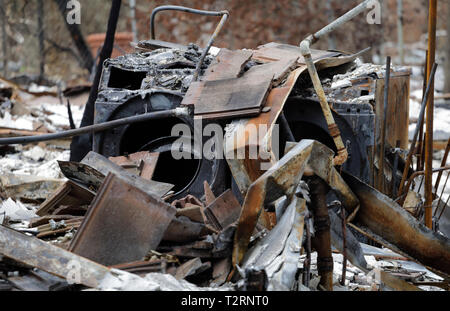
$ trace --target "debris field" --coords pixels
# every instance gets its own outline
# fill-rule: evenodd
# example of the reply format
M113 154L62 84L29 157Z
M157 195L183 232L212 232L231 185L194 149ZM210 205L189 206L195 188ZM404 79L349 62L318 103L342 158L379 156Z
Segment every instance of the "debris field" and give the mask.
M366 50L353 54L343 52L315 50L309 46L333 29L326 27L297 46L272 42L253 49L233 50L211 47L214 40L230 13L223 11L215 14L222 19L208 46L182 45L153 39L137 42L134 52L104 61L94 108L93 123L88 129L79 126L90 85L80 85L63 88L0 78L0 290L49 291L76 290L136 290L311 291L397 291L449 290L450 262L450 212L444 191L448 178L447 156L450 150L450 139L444 147L444 159L430 172L425 160L429 157L420 127L426 121L421 113L411 136L409 102L411 69L393 65L389 57L385 66L363 63L360 57ZM74 160L71 138L89 134L89 152ZM432 204L428 202L427 174L433 175ZM432 94L424 82L423 110ZM180 150L180 140L185 149L177 160L173 153ZM215 141L211 129L223 135ZM192 134L173 130L176 125ZM435 71L431 71L427 82L433 81Z

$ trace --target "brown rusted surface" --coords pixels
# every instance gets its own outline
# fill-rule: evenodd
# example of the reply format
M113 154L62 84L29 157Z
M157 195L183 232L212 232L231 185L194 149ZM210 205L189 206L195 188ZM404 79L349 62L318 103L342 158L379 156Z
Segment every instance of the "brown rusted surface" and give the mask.
M204 185L205 199L205 203L206 205L210 205L216 198L210 186L207 181L204 181Z
M421 224L392 200L386 196L360 181L356 178L344 173L344 179L360 200L360 209L354 221L361 224L369 229L374 233L380 236L403 252L425 265L450 275L450 240L447 238L430 230Z
M164 241L180 243L192 242L207 234L211 233L204 224L197 222L192 221L186 217L181 216L173 219L165 231L162 240Z
M239 50L233 51L223 48L222 48L216 58L214 62L209 66L204 75L203 80L207 81L211 81L215 80L236 78L242 73L247 62L252 58L253 52L249 50Z
M236 198L233 194L231 190L227 190L220 196L215 200L210 205L205 208L205 214L210 224L214 226L214 228L220 231L237 221L241 212L241 206Z
M152 153L145 151L124 156L114 157L109 158L112 162L126 169L131 170L131 172L135 172L136 175L140 176L144 179L151 180L159 157L159 153Z
M320 80L316 66L314 64L312 57L308 49L308 53L304 55L304 59L308 68L308 71L311 79L317 96L318 96L321 108L332 137L334 141L338 153L334 160L334 165L341 165L346 162L348 155L347 151L341 138L339 130L336 124L329 105L324 91Z
M195 222L203 223L204 222L203 215L203 206L191 204L192 203L186 203L184 207L180 209L177 209L176 216L182 216L186 217Z
M187 195L187 196L181 199L173 201L171 205L178 209L180 209L186 207L187 204L191 204L196 205L203 206L202 202L194 196L192 195Z
M42 216L50 214L60 206L65 205L86 205L90 204L96 194L92 191L74 182L69 180L62 185L45 201L41 205L35 214Z
M311 208L313 213L315 234L312 240L312 243L317 252L317 264L320 277L320 284L328 291L333 291L333 259L331 249L330 220L326 200L326 196L328 192L328 185L320 178L314 175L308 184L310 188L311 200Z
M128 172L128 171L99 154L91 151L84 157L80 164L83 164L95 169L99 172L105 176L110 172L121 177L123 179L128 183L138 188L147 193L161 197L173 188L173 185L165 183L149 180L144 179L134 174Z
M249 69L245 74L254 79L260 76L264 75L268 73L273 76L273 85L278 86L287 76L292 70L296 69L299 65L297 61L299 57L293 57L291 58L281 59L281 60L270 62L263 64L254 66Z
M300 75L307 70L307 65L302 65L303 61L299 48L294 46L276 43L270 43L259 47L254 52L253 59L264 62L271 61L276 61L284 58L288 58L298 57L299 67L291 72L283 84L271 90L266 102L265 107L268 111L260 114L256 117L245 120L236 121L232 123L232 127L227 131L224 144L224 149L227 161L233 175L238 185L241 194L245 195L251 183L266 172L261 169L261 163L267 163L272 166L276 161L275 157L271 151L272 141L272 134L274 125L283 109L284 105ZM312 55L315 65L319 70L344 64L352 61L356 58L358 54L353 55L339 56L343 53L333 52L327 52L312 50ZM233 156L241 152L247 154L250 149L255 147L249 143L249 133L253 127L258 128L259 125L267 125L266 135L258 136L258 150L266 150L272 155L270 159L250 159L246 156L243 159Z
M284 195L292 196L295 189L301 179L315 142L311 141L302 141L278 162L251 185L245 198L237 229L235 234L233 254L233 267L241 263L247 249L250 238L256 225L259 214L262 210L265 202L269 203L274 201Z
M432 229L432 210L433 196L432 185L433 155L434 111L434 81L431 81L430 97L428 99L426 110L426 134L425 142L425 179L424 184L425 204L424 206L425 210L425 223L428 228ZM436 47L437 39L436 41L437 19L437 0L429 0L428 29L428 47L427 70L427 77L429 77L433 66L436 61Z
M149 251L156 248L159 244L168 226L172 220L176 212L175 208L135 187L116 176L109 173L87 213L84 221L77 233L70 246L70 251L105 265L113 265L142 259Z
M324 145L316 141L310 140L303 140L299 143L289 145L289 152L253 183L250 186L245 197L243 206L235 236L235 242L233 252L233 265L239 264L242 260L245 253L251 236L264 205L272 202L284 195L290 198L301 179L305 170L314 173L336 190L349 214L354 215L358 208L359 204L358 200L355 195L332 165L333 157L333 151Z
M386 147L395 147L398 139L400 142L400 148L404 149L408 149L408 127L403 125L409 124L409 105L410 83L410 79L408 75L391 74L389 88L390 89L389 94L387 110L386 142ZM383 120L384 91L385 81L384 79L376 79L376 89L375 93L376 103L375 111L377 120Z

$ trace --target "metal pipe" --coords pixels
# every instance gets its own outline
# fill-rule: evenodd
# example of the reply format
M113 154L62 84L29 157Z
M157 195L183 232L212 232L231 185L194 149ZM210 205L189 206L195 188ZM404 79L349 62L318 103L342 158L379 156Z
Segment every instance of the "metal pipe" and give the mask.
M393 199L397 197L397 189L396 185L397 181L397 175L398 165L400 154L399 156L400 148L400 142L398 139L396 143L396 147L394 150L394 163L392 173L392 183L391 187L392 191L391 195Z
M311 42L311 44L315 43L318 40L332 32L341 26L360 14L366 10L373 0L366 0L348 12L320 30L318 31L313 35L312 36L314 41Z
M328 191L328 185L320 178L314 175L309 182L311 198L311 205L314 222L315 235L313 239L313 245L317 252L317 266L320 277L320 281L319 285L321 285L328 291L333 291L333 260L331 246L330 219L326 202L326 195Z
M413 180L417 177L425 174L425 171L416 171L409 178L404 190L404 194L401 194L405 196L409 190ZM444 166L446 167L436 168L438 169L433 169L432 173L434 173L449 170L450 168L450 166ZM398 204L401 205L403 205L404 201L404 199L402 200L400 200ZM419 189L418 192L420 189L421 185L420 183Z
M202 15L209 16L220 16L222 17L219 23L214 32L210 38L203 52L197 65L196 70L193 77L193 81L197 81L202 66L205 58L208 53L218 34L223 27L229 16L229 12L225 10L221 11L208 11L189 8L187 7L171 5L156 7L152 12L150 20L150 24L151 36L154 41L155 37L155 26L154 28L155 17L158 12L170 10Z
M443 207L439 216L438 215L437 221L440 221L440 219L442 216L445 210L448 205L448 203L450 199L450 195L449 195Z
M427 135L425 143L425 192L425 224L428 228L432 229L432 209L433 193L432 189L433 149L433 136L434 102L434 85L432 82L431 89L431 95L428 100L426 119L426 135ZM429 52L428 63L428 70L430 70L433 63L435 63L436 43L436 32L437 10L437 0L429 0L429 13L428 36L428 48Z
M329 34L367 9L368 6L372 0L367 0L362 3L342 16L320 30L304 39L300 44L300 48L306 64L317 95L318 95L321 107L325 117L331 135L338 151L338 153L334 159L334 165L341 165L346 162L348 155L347 149L344 145L338 128L334 120L321 83L315 66L311 54L310 46L316 42L321 38Z
M441 163L441 167L445 166L447 161L448 156L450 149L450 138L449 136L445 151L444 156ZM437 179L435 183L435 190L434 188L435 193L437 193L439 186L442 175L442 173L441 171L438 175Z
M229 15L230 14L226 11L222 11L223 15L221 19L212 36L211 36L207 45L203 52L197 65L196 70L193 77L193 81L197 81L205 58L208 53L218 34L221 30L226 22Z
M424 95L418 120L415 130L414 134L407 157L403 174L398 193L401 195L403 194L403 190L404 184L408 175L410 165L412 160L412 156L414 152L417 139L421 125L422 121L423 122L425 111L426 106L427 108L428 100L432 88L431 86L434 80L435 75L437 68L438 64L433 64L433 66L428 79L428 83L427 88Z
M423 170L424 168L424 131L423 124L424 126L423 120L420 125L420 128L418 145L416 153L418 158L417 161L416 170ZM423 81L422 103L425 96L425 93L427 88L428 78L427 74L428 72L427 68L428 64L428 49L426 52L426 57L424 66Z
M5 138L0 138L0 145L23 144L45 141L70 137L77 136L87 133L99 132L124 125L158 119L172 117L187 116L189 113L187 108L175 108L177 109L153 112L131 117L106 122L71 130L64 131L58 133L46 134L35 136L28 136Z
M447 173L447 177L445 181L444 185L442 189L441 194L437 203L437 205L434 215L435 216L440 204L442 197L444 193L444 191L448 182L448 181L450 174L450 173ZM443 173L441 172L443 171L439 172L439 174Z
M345 209L342 205L341 207L341 218L342 222L343 242L343 261L341 284L343 286L345 286L346 274L347 259L346 244L346 222Z
M387 113L389 98L390 73L391 63L391 58L392 57L388 56L386 62L385 84L384 87L384 96L383 117L383 121L380 136L381 142L380 142L378 176L378 190L383 192L384 182L384 175L385 143L386 137L387 117Z
M314 85L314 88L319 98L321 108L327 123L330 134L332 136L338 152L336 156L333 161L335 165L341 165L346 162L348 157L348 153L346 148L342 140L339 129L335 121L328 103L319 77L315 66L312 59L311 51L303 45L302 53L306 62L311 79Z
M303 281L303 285L309 288L310 278L311 255L311 232L310 223L311 215L308 210L307 212L306 210L305 220L306 236L306 259L304 262Z

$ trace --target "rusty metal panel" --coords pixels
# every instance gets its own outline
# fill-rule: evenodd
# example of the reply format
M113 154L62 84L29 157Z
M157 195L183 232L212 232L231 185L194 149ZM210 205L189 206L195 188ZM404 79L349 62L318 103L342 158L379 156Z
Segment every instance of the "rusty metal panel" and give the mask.
M110 173L105 180L88 212L69 249L75 253L105 265L113 265L140 260L151 250L157 248L168 226L172 220L176 212L175 208L143 191L129 184L122 179Z
M260 46L255 50L253 51L254 53L253 59L265 62L270 61L277 61L283 59L298 58L298 62L302 64L305 63L301 52L299 47L292 45L272 42L267 44ZM341 53L337 52L320 51L316 50L312 50L313 54L313 58L316 60L325 58L334 57L341 55Z
M233 194L231 190L228 190L219 197L212 202L205 210L205 214L211 224L219 231L225 228L233 223L238 220L241 212L241 206L236 198Z
M210 65L206 71L204 78L205 81L209 81L227 79L236 78L242 73L247 62L252 58L253 52L249 50L237 50L233 51L223 48L222 48L216 58L213 64Z
M106 176L95 169L85 164L81 163L65 161L58 161L59 166L61 170L65 177L75 182L83 185L93 191L97 191Z
M409 121L409 105L410 83L410 75L393 75L390 79L390 87L387 111L387 115L388 117L386 127L386 141L387 145L393 148L396 147L396 142L400 140L400 148L404 149L408 149L408 145L409 141L408 137ZM375 101L376 99L376 117L378 121L379 125L381 120L383 120L384 91L385 79L378 79L376 82ZM380 138L378 137L378 143Z
M110 172L118 175L127 182L143 191L160 197L164 195L173 188L174 185L169 184L155 181L151 180L147 180L128 172L128 171L99 154L91 151L83 159L81 163L89 166L97 170L105 176Z
M390 243L394 245L400 250L423 264L446 274L450 276L450 240L446 237L432 231L421 224L407 212L391 199L352 176L348 174L343 174L344 179L359 199L360 201L360 209L354 221L361 224Z
M134 173L147 180L151 180L157 164L159 157L159 153L151 153L147 151L142 151L125 156L111 157L110 156L109 160L118 165Z
M259 113L264 103L268 93L272 85L272 81L273 75L267 74L256 79L245 77L201 82L197 84L192 84L183 100L182 105L193 105L195 108L195 116L205 118L211 118L226 117L231 114L233 116L243 116L254 115Z

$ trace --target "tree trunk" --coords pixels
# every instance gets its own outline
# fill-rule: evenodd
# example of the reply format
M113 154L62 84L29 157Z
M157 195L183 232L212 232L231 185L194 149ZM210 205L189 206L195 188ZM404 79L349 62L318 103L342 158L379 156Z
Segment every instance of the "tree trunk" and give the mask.
M111 57L114 45L114 40L121 7L121 0L113 0L110 12L107 31L104 44L100 53L99 60L96 73L87 103L86 105L81 123L81 127L91 125L94 123L95 102L97 98L101 75L103 68L103 64L106 59ZM88 152L92 150L92 141L93 137L92 134L85 134L85 135L74 137L71 146L71 161L80 161Z
M94 60L90 50L85 41L82 33L78 25L74 23L75 24L70 24L66 21L67 7L68 0L54 0L56 3L62 15L67 28L73 40L82 60L82 66L86 69L91 73L94 64Z
M2 55L3 61L3 73L4 77L7 77L8 73L8 53L7 45L6 24L6 8L4 4L4 0L0 0L1 20L2 43L3 57Z
M43 0L38 0L38 20L37 35L39 43L40 66L39 67L39 82L42 82L45 76L45 55L44 34L44 5Z

